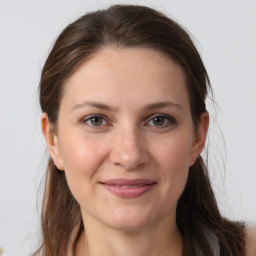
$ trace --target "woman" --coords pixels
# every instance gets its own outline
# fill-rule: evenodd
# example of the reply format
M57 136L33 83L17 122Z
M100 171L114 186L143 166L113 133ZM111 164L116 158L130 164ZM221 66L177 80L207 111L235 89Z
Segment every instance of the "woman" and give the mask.
M209 116L205 106L205 100L210 87L209 79L202 61L187 32L175 22L158 12L146 7L120 5L85 15L67 27L58 38L42 70L40 89L40 102L43 113L41 123L50 154L42 212L42 224L43 242L41 247L35 255L55 256L106 255L205 255L210 256L245 255L245 228L243 224L230 221L221 216L213 193L205 164L200 155L204 147L209 121Z

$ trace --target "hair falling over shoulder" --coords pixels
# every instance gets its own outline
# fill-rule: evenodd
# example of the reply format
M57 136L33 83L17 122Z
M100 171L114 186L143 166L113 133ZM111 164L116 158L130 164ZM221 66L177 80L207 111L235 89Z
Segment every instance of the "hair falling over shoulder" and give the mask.
M208 75L200 56L189 35L184 28L163 14L148 7L128 5L116 5L106 9L86 14L66 27L57 39L47 59L42 71L40 83L40 103L42 111L47 113L49 120L53 126L57 124L59 106L63 91L63 84L72 74L83 61L89 58L98 50L104 46L111 45L122 47L142 47L151 48L161 52L181 65L185 72L187 80L187 89L189 93L192 119L196 128L200 118L200 114L205 111L205 101L207 94L211 89ZM198 256L198 248L204 256L214 256L211 246L205 236L204 230L210 230L216 237L219 243L221 256L244 256L245 230L244 225L238 222L233 222L221 216L212 188L207 168L203 160L200 156L190 169L186 187L178 202L177 209L177 225L182 235L184 244L183 251L183 256ZM51 159L49 159L45 183L45 188L41 218L42 238L41 247L32 255L55 256L66 256L70 233L78 223L82 223L80 208L70 191L66 180L65 173L58 170ZM77 239L83 230L83 225L81 224Z

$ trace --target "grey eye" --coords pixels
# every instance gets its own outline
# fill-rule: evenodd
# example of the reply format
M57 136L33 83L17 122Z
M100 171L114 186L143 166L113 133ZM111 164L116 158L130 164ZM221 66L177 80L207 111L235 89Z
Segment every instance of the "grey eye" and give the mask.
M156 126L161 126L165 124L165 119L167 118L160 116L156 116L158 117L154 117L152 120L153 124Z
M103 121L103 118L101 117L92 117L90 120L91 124L95 126L99 126L102 125Z
M103 126L107 124L106 120L103 117L99 116L92 116L88 118L84 121L84 122L90 125L91 126Z
M168 115L164 114L159 114L161 115L156 115L152 117L146 125L156 127L167 127L171 125L174 125L176 122L174 118Z

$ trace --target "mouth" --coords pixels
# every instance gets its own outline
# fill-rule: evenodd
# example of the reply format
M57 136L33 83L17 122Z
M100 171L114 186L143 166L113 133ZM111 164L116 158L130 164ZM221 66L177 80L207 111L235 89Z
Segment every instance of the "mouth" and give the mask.
M146 179L135 179L131 180L127 179L111 179L100 183L106 189L113 194L121 198L135 198L141 196L146 193L150 191L154 188L157 183L154 181Z

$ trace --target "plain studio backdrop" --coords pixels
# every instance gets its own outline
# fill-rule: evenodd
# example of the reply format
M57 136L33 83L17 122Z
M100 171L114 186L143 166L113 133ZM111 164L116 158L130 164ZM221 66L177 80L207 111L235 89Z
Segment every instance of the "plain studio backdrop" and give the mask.
M210 158L210 173L221 211L231 219L242 220L252 222L256 220L256 110L256 1L237 0L201 1L190 0L120 1L94 0L72 0L38 1L0 0L0 160L0 245L4 250L4 256L21 256L28 255L37 246L40 208L36 203L42 189L38 190L46 165L45 145L40 130L40 113L37 88L39 83L39 76L46 57L56 37L66 25L86 12L91 11L117 3L140 4L156 8L174 18L190 31L201 54L209 73L218 106L217 113L210 102L209 107L212 116L210 134L209 148ZM225 147L221 133L224 134Z

